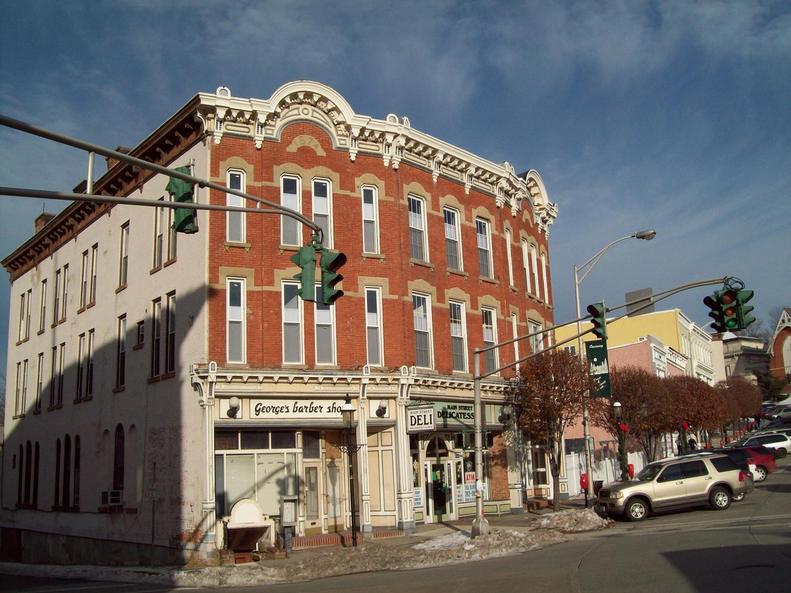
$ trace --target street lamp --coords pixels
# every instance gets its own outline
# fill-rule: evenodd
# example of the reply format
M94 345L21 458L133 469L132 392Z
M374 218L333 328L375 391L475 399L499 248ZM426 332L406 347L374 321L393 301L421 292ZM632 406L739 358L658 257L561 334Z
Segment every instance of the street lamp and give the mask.
M645 229L622 237L609 243L583 264L579 266L573 265L575 292L577 327L577 335L581 334L580 292L579 288L581 284L608 249L614 245L623 241L634 238L644 240L652 240L656 235L656 231L652 229ZM587 400L584 400L583 413L583 424L586 464L586 469L588 476L587 493L592 496L592 452L590 446L589 415ZM578 336L578 354L584 362L583 337Z
M353 457L359 446L355 445L354 432L354 421L355 409L351 402L348 393L344 403L341 407L341 411L345 432L344 442L339 448L347 454L347 458L349 470L349 495L351 519L352 541L352 546L357 547L357 533L356 502L354 492L354 476Z
M628 470L625 447L626 435L628 428L621 420L622 418L622 404L618 401L613 402L613 415L616 422L618 449L618 458L621 475L621 480L625 480L628 474Z

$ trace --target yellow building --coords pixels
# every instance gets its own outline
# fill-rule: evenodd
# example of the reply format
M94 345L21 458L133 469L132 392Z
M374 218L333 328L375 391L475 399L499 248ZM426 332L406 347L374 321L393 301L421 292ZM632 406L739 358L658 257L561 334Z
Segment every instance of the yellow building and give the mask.
M684 366L685 374L713 384L715 375L713 366L711 337L706 331L691 320L679 309L671 309L619 318L608 318L607 329L608 349L635 343L645 339L649 336L653 336L672 351L672 357ZM577 334L576 325L568 325L555 330L555 340L559 343ZM587 341L597 338L590 332L582 338ZM576 350L577 342L572 340L567 346ZM583 331L592 327L588 321L582 324Z

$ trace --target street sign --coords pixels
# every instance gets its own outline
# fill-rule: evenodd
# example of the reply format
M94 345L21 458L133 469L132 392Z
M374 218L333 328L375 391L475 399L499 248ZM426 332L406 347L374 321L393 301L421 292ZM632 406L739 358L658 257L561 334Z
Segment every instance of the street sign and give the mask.
M591 397L611 397L611 390L608 363L606 340L595 340L586 342L586 354L589 365L589 372L593 379L594 386L591 390Z

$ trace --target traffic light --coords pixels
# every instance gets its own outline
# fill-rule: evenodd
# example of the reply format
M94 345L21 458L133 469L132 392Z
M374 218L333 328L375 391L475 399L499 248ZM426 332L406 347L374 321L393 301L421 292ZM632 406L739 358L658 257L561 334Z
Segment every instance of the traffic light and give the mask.
M723 318L723 313L720 301L720 296L723 291L716 291L710 296L704 297L703 303L712 310L707 314L714 319L711 325L715 332L722 333L726 331Z
M734 331L739 329L737 290L729 288L719 292L719 301L722 313L722 324L726 331Z
M177 202L193 203L193 197L194 184L171 176L165 190L170 194L172 201ZM180 233L190 234L198 232L198 228L194 209L176 208L174 214L173 228ZM191 175L191 166L182 166L175 169L178 172Z
M315 301L315 269L316 263L315 258L316 248L312 245L307 245L299 248L298 252L289 259L302 269L293 278L300 280L301 285L299 290L299 294L302 299L306 301Z
M593 334L599 338L605 340L607 339L606 326L606 308L604 302L599 302L588 306L587 311L591 317L591 322L593 326Z
M343 280L343 276L338 273L338 270L346 263L347 259L345 255L339 252L326 249L322 251L320 259L321 275L322 300L325 305L331 305L344 294L340 289L335 288L335 285L339 283Z
M752 299L754 295L754 291L750 290L739 290L736 295L737 311L737 317L739 325L739 329L744 330L755 321L755 318L750 315L750 313L755 307L745 305L748 301Z

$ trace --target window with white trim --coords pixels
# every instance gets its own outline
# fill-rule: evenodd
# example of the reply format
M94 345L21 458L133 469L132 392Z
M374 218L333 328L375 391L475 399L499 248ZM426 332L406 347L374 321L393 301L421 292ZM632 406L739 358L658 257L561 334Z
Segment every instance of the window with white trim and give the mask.
M60 321L62 322L66 320L67 308L68 297L69 281L69 265L64 263L63 270L62 287L61 302Z
M93 394L94 360L95 330L91 328L88 332L87 341L86 366L85 399L91 399Z
M431 303L430 296L412 293L413 309L413 325L415 336L416 366L424 368L433 368L433 354L431 324Z
M39 324L39 329L38 327L39 334L45 330L46 317L47 297L47 280L43 279L40 284L40 293Z
M15 412L15 416L20 416L25 414L26 397L27 387L27 381L28 359L17 363L16 368Z
M29 339L30 335L31 310L32 302L32 289L21 292L20 299L19 326L18 327L18 341L23 341Z
M294 211L301 212L300 185L301 180L297 177L291 176L283 176L281 179L281 205ZM287 216L281 216L281 244L286 245L301 245L301 230L300 223L296 220Z
M483 336L483 348L493 346L497 341L497 318L495 309L482 307L481 309ZM484 352L483 360L484 366L481 372L490 372L498 368L498 353L497 348Z
M226 212L226 241L236 243L244 243L246 238L246 213L240 212ZM246 192L246 181L245 172L240 170L229 170L227 173L226 186L230 189ZM230 193L226 193L226 205L233 207L245 207L245 199L239 196Z
M491 252L491 239L490 224L486 219L476 218L476 230L477 244L479 259L479 266L480 276L487 278L493 278L493 272Z
M62 406L63 400L64 376L66 342L59 344L58 351L57 380L57 393L56 406Z
M447 264L448 268L463 271L463 262L461 245L460 216L458 210L447 207L443 209L446 252Z
M506 250L509 282L509 286L515 286L514 279L513 267L512 248L511 241L512 237L511 234L511 230L506 228L505 231Z
M299 296L299 284L283 282L282 288L282 314L283 360L284 364L303 364L304 360L303 351L302 308L302 300Z
M128 221L121 226L119 250L119 262L118 285L119 288L127 285L128 275L129 234L130 228L130 223Z
M534 245L530 245L530 249L531 263L533 284L535 291L534 293L536 297L541 298L539 282L537 259L537 249Z
M333 246L332 233L332 193L329 181L321 179L314 179L312 183L313 192L313 221L322 229L324 238L324 246L329 248Z
M521 242L522 254L522 262L523 270L525 278L525 287L527 292L530 293L532 292L531 278L529 266L529 248L528 243L524 238Z
M88 299L88 295L89 255L89 251L87 250L82 253L81 277L80 284L80 295L79 306L81 310L87 305Z
M242 278L227 278L226 283L226 308L227 362L242 363L246 361L246 280Z
M150 377L158 377L161 373L161 355L162 321L162 306L161 299L157 298L152 303L151 326L152 330L151 335L152 339Z
M419 261L428 261L426 227L426 222L425 203L423 199L409 194L408 201L410 240L410 254L411 258Z
M52 408L56 405L57 385L58 352L58 347L54 345L51 349L51 362L50 373L49 396L49 407Z
M91 248L90 267L89 281L88 298L89 299L88 304L95 304L97 287L97 268L98 248L98 244L94 244Z
M174 291L166 295L165 328L165 334L166 338L165 345L165 373L174 373L176 369L175 365L176 345L176 295Z
M542 252L540 257L541 261L541 270L542 274L543 286L544 301L548 304L550 304L550 300L548 288L547 277L547 273L546 254Z
M511 313L511 320L512 338L518 338L518 317L516 313ZM519 362L520 358L519 347L519 342L514 340L513 344L514 354L515 368L518 373L519 370Z
M55 278L53 296L54 301L53 306L53 314L52 325L58 324L60 312L60 302L62 287L62 270L58 269L55 273Z
M86 337L85 333L81 333L78 337L77 366L76 370L77 372L74 402L77 403L83 400L84 379L83 374L85 366L85 359Z
M381 290L378 288L373 288L365 287L366 324L367 358L368 364L372 366L383 366L383 359L381 301Z
M164 244L165 240L166 212L164 207L156 207L154 214L154 239L152 268L157 269L162 266L165 246ZM159 198L160 202L165 198Z
M176 259L177 255L177 238L178 234L175 225L175 209L171 208L166 208L166 220L167 238L166 261L170 262ZM174 196L171 194L168 195L168 201L174 201Z
M116 350L116 365L115 388L120 389L125 386L126 364L126 360L127 342L126 338L127 332L127 321L126 314L119 316L117 323Z
M362 214L363 236L363 251L366 253L380 253L379 240L378 194L378 189L373 186L362 186Z
M41 411L41 397L43 388L44 368L44 352L38 353L37 362L36 388L34 406L34 412L37 413Z
M543 350L543 334L539 334L530 337L529 339L532 353L539 352ZM542 323L530 320L528 322L528 329L529 335L542 330Z
M328 365L335 364L335 345L334 322L334 306L322 304L322 289L321 284L315 284L314 334L315 344L315 361L317 365Z
M468 364L466 326L466 319L464 302L449 301L450 330L451 346L452 370L463 372L467 372Z

